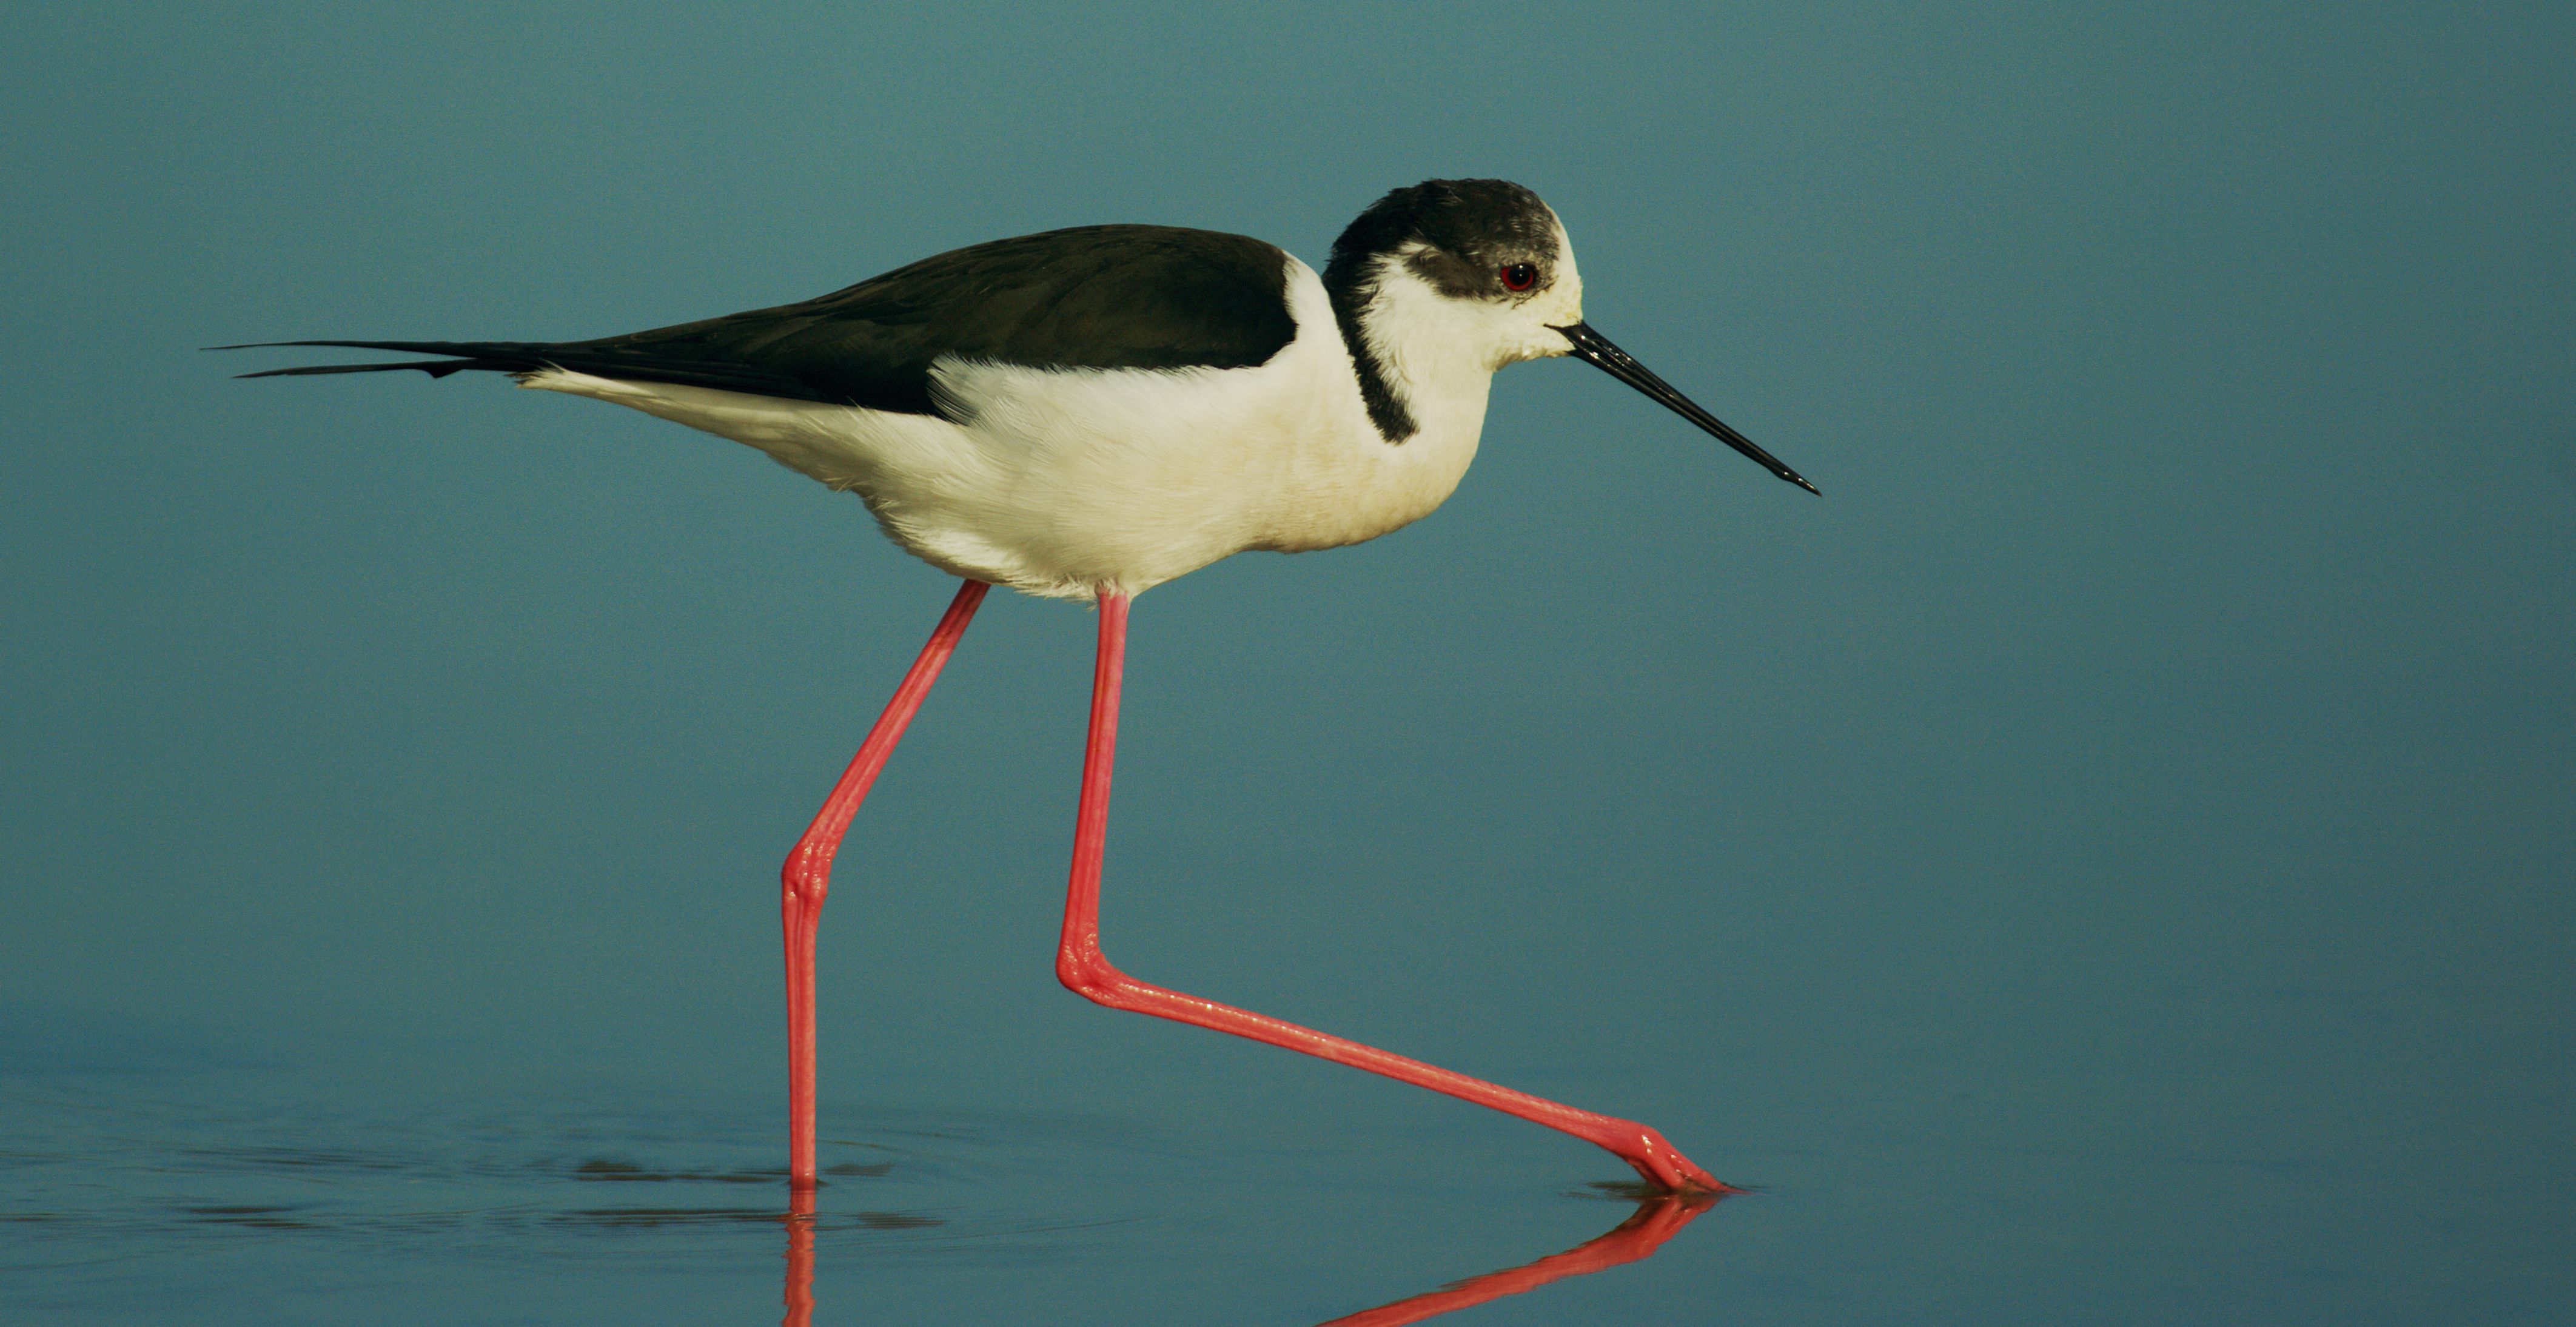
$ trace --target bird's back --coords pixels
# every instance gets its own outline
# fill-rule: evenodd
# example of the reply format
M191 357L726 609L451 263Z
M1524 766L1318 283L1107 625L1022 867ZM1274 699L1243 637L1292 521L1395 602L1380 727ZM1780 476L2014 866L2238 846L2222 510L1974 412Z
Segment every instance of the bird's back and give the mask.
M1243 236L1171 227L1106 224L1010 238L944 253L807 301L570 345L629 371L736 363L757 375L742 390L916 415L938 412L932 368L943 359L1047 369L1226 369L1258 366L1277 354L1297 333L1285 299L1289 257L1275 246Z

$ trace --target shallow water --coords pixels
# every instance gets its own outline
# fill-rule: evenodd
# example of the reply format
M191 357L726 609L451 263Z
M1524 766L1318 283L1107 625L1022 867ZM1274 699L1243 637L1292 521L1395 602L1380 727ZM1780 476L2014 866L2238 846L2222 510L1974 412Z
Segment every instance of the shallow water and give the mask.
M1671 1129L1725 1176L1760 1188L1702 1209L1641 1201L1608 1158L1508 1121L1405 1091L1302 1078L1290 1057L1245 1059L1251 1081L1281 1085L1222 1113L1148 1092L1058 1115L824 1101L826 1186L809 1213L788 1210L772 1092L656 1089L648 1072L539 1075L499 1086L475 1080L473 1058L421 1052L404 1072L189 1047L16 1036L0 1077L0 1308L8 1320L107 1323L505 1322L1402 1323L1459 1311L1478 1322L2551 1322L2567 1299L2562 1198L2544 1144L2530 1166L2498 1152L2548 1121L2507 1115L2484 1135L2415 1126L2432 1117L2390 1098L2345 1113L2263 1098L2348 1056L2334 1029L2386 1046L2444 1017L2440 997L2383 993L2383 1019L2346 1019L2344 1003L2246 991L2214 1014L2254 1033L2236 1058L2178 1062L2167 1105L2143 1081L2114 1084L2127 1107L2089 1110L2081 1056L1956 1054L1936 1036L1913 1059L1862 1038L1748 1052L1773 1084ZM2176 1008L2164 1035L2206 1043L2212 1012ZM1836 1072L1878 1075L1881 1090L1843 1098L1824 1086ZM2006 1043L2027 1031L1998 1019L1979 1034Z
M1522 1197L1521 1212L1580 1235L1558 1250L1495 1221L1485 1267L1444 1246L1411 1280L1228 1251L1289 1207L1329 1222L1334 1199L1384 1214L1401 1203L1272 1171L1259 1191L1212 1192L1191 1173L1209 1159L1165 1140L1068 1119L862 1114L825 1141L826 1184L812 1204L789 1210L770 1118L747 1102L400 1102L353 1110L256 1098L274 1080L196 1073L143 1076L34 1075L7 1083L0 1165L8 1201L0 1216L0 1305L81 1322L859 1321L885 1310L913 1322L1310 1321L1338 1309L1370 1324L1410 1322L1652 1256L1710 1206L1653 1197L1612 1181ZM1434 1237L1409 1248L1373 1249L1365 1262L1399 1261L1453 1241Z

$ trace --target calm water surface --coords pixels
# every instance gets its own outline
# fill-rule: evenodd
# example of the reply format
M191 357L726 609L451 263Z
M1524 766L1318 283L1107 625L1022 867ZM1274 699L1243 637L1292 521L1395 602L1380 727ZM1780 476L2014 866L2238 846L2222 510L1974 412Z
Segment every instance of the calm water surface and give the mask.
M1216 1119L1168 1102L1050 1116L826 1101L827 1186L809 1215L785 1210L774 1092L684 1095L596 1072L503 1087L474 1083L471 1062L376 1074L162 1043L126 1055L161 1067L109 1067L116 1054L17 1028L0 1097L0 1297L12 1320L105 1323L791 1321L799 1303L816 1323L1396 1323L1456 1310L1479 1322L2551 1322L2565 1301L2563 1204L2547 1168L2488 1165L2491 1139L2408 1132L2403 1101L2279 1120L2281 1072L2334 1062L2337 1037L2402 1037L2411 1015L2393 995L2386 1022L2353 1022L2296 993L2253 992L2222 1013L2261 1041L2230 1062L2177 1060L2209 1107L2177 1114L2144 1079L2124 1086L2134 1105L2093 1116L2064 1108L2082 1058L1966 1052L1967 1064L1858 1062L1910 1087L1874 1100L1817 1090L1832 1054L1808 1051L1793 1091L1751 1094L1735 1134L1684 1118L1679 1131L1727 1177L1764 1187L1702 1210L1639 1200L1591 1150L1390 1089L1347 1113L1311 1091ZM2209 1013L2175 1008L2176 1037Z
M40 1316L90 1322L806 1321L1152 1321L1409 1322L1649 1257L1708 1210L1606 1182L1522 1195L1516 1212L1424 1209L1423 1196L1299 1177L1301 1158L1256 1155L1219 1190L1197 1174L1216 1157L1146 1130L1089 1121L860 1111L827 1146L827 1185L811 1207L788 1211L768 1102L407 1101L333 1107L260 1098L277 1077L193 1073L152 1076L41 1075L8 1085L0 1303ZM1414 1237L1328 1261L1355 1219L1373 1225L1412 1212Z

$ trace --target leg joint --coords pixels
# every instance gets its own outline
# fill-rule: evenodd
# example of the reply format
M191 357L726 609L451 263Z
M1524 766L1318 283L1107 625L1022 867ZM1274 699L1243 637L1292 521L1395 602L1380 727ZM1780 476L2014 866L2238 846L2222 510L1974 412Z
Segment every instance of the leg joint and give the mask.
M1137 984L1108 961L1097 947L1076 948L1068 946L1060 950L1057 965L1057 976L1065 987L1088 1000L1113 1008L1122 1007L1126 1002L1122 997Z
M800 901L818 904L828 892L832 865L831 855L809 842L800 842L783 864L781 872L782 885L787 895Z

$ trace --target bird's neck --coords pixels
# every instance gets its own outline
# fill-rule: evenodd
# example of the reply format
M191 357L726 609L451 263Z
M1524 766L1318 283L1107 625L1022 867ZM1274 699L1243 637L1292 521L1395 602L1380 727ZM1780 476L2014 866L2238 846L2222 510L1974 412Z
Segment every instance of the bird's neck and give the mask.
M1359 261L1335 262L1323 280L1371 422L1389 444L1403 444L1425 432L1448 433L1462 428L1471 436L1480 429L1492 373L1499 367L1477 352L1482 330L1460 314L1456 306L1390 254Z

